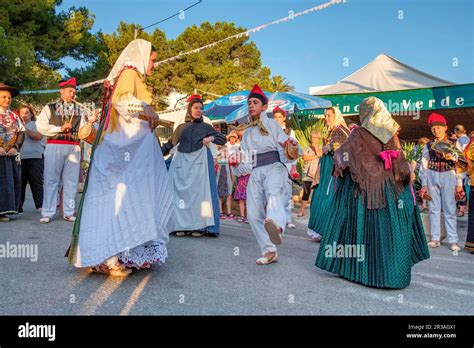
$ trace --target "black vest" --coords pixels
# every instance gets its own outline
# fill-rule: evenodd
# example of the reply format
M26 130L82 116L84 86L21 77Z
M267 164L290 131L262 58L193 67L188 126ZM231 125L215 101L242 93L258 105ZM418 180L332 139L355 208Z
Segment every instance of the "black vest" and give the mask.
M429 154L428 169L439 172L443 172L450 171L456 169L456 163L453 161L447 160L438 156L434 150L432 149L432 145L434 141L430 141L427 145L428 150ZM449 138L448 137L447 141L453 144L455 144L457 140Z
M61 103L56 103L48 104L51 113L51 117L49 123L52 125L61 127L62 125L70 120L73 114L71 123L72 125L70 132L61 132L54 136L48 136L47 139L50 140L57 140L75 142L79 142L78 133L79 128L81 119L81 113L76 106L74 107L72 113L62 112L68 116L62 116L61 111L57 110L57 106L61 106L65 103L59 102Z

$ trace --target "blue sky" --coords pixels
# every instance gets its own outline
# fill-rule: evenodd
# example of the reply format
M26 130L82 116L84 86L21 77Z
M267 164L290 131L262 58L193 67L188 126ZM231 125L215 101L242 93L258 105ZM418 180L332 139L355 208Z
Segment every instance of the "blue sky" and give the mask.
M273 74L283 75L298 91L307 93L310 86L332 84L360 68L381 53L386 53L405 63L428 73L456 83L474 82L474 0L349 0L344 4L331 6L325 10L311 13L261 31L250 36L260 50L263 64L269 67ZM205 22L228 21L247 28L252 28L264 23L287 16L290 10L296 12L327 2L318 0L203 0L203 2L189 10L183 20L176 17L157 26L170 38L176 37L188 26ZM198 0L64 0L60 9L66 9L72 6L85 6L96 16L93 31L114 32L121 21L147 26L193 4ZM80 62L66 60L71 67L81 66ZM345 58L349 58L349 66L342 65ZM457 58L458 66L453 66L453 58ZM156 27L146 30L152 32Z

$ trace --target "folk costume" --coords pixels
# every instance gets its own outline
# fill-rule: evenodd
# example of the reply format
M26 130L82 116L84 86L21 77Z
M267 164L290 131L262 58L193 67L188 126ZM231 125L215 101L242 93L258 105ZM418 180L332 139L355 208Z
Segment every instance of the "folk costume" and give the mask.
M86 120L86 111L78 107L74 103L65 101L61 99L56 102L46 105L37 117L36 126L38 131L46 137L46 144L44 154L44 182L43 191L42 218L40 221L44 223L50 222L56 213L58 201L58 193L62 182L63 216L67 221L74 221L75 207L75 202L79 180L81 150L78 135L79 128ZM76 88L76 79L73 78L59 83L59 88ZM68 131L63 132L60 127L67 122L72 123L72 128Z
M0 108L0 147L6 152L0 156L0 217L1 221L7 221L10 219L5 214L17 214L20 206L21 186L21 170L20 149L24 140L24 127L18 116L8 108ZM18 95L19 91L15 88L0 83L0 90L5 90L10 91L12 98ZM14 156L7 153L12 149L16 149L17 155Z
M252 162L253 166L247 188L247 204L248 220L259 245L262 257L257 260L257 264L266 264L276 261L277 253L270 261L264 256L268 253L277 252L276 243L282 242L278 231L284 232L287 222L287 215L285 210L286 202L286 189L288 174L287 167L282 163L289 163L295 161L287 158L281 145L289 139L281 127L275 120L268 118L266 112L262 112L258 120L251 120L250 124L241 126L247 127L241 143L241 149ZM259 98L264 104L268 104L268 99L258 85L255 85L247 98ZM299 146L297 151L301 153Z
M149 268L152 263L164 263L167 257L167 245L173 222L172 216L173 212L171 181L168 175L159 143L154 133L150 130L148 122L142 119L145 107L152 104L152 94L144 81L151 51L151 43L140 38L129 43L119 57L107 79L112 87L110 98L103 112L100 126L93 147L90 166L74 229L69 255L69 260L77 267L88 267L95 266L96 270L103 273L123 275L122 271L124 267Z
M457 172L457 163L452 160L448 160L442 157L438 156L432 148L435 140L432 140L423 147L421 164L419 174L423 187L427 187L432 200L428 202L431 231L431 239L436 242L440 242L440 232L441 210L443 210L448 242L454 245L458 243L456 208L455 187L463 185L463 175ZM446 119L441 115L432 112L428 119L428 124L430 128L436 125L447 126ZM451 139L446 136L443 140L454 145L461 151L463 150L456 139Z
M315 265L322 269L339 275L351 281L378 288L406 288L410 283L412 265L429 257L424 231L410 180L410 167L401 150L401 146L397 134L399 127L385 107L381 99L370 97L363 100L360 105L360 118L362 126L353 130L349 138L334 154L334 173L337 178L336 189L331 209L325 212L328 220L322 238Z
M471 177L470 184L469 197L468 201L470 214L468 214L468 230L465 244L464 249L467 251L474 252L474 186L474 143L471 138L469 143L466 147L464 153L468 162L468 172L470 179Z
M174 230L179 235L192 234L196 237L206 234L213 236L219 235L219 210L214 159L209 147L203 145L203 139L210 136L214 137L213 144L222 145L226 143L226 137L211 126L203 121L203 116L196 120L188 113L184 123L177 127L169 141L163 145L164 154L177 145L169 170L171 178L171 187L176 221ZM201 101L200 96L194 95L188 99L188 103L195 99Z
M338 107L333 107L335 115L334 125L330 128L328 136L323 141L323 145L327 147L328 151L322 157L319 163L320 171L319 184L313 193L310 206L310 215L307 233L314 241L320 241L322 232L325 230L325 223L327 219L327 214L331 209L334 197L334 182L335 178L332 175L332 171L334 162L333 158L334 152L348 139L350 132Z

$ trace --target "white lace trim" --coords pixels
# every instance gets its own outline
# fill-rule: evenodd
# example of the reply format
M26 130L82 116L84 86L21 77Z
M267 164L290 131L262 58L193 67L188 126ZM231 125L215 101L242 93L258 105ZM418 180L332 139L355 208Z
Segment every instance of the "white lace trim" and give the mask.
M118 257L121 262L127 266L132 267L140 268L146 263L152 264L157 263L159 264L164 263L167 257L167 249L165 243L155 243L149 244L147 243L125 251L119 254Z

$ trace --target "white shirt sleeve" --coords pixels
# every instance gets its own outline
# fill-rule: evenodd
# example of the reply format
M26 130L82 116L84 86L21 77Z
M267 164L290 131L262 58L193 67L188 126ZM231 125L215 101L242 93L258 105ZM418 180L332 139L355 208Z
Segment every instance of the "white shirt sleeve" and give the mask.
M114 106L119 115L123 117L126 120L130 120L131 118L135 118L144 113L144 109L148 104L138 99L130 93L122 95L119 99L115 101Z
M36 121L36 125L38 132L45 136L54 136L61 132L61 127L59 126L52 125L49 123L51 118L51 113L50 109L48 105L46 105L37 117Z
M243 151L248 151L249 149L249 140L250 134L248 134L246 133L250 131L250 128L244 132L242 140L240 144L240 150Z

